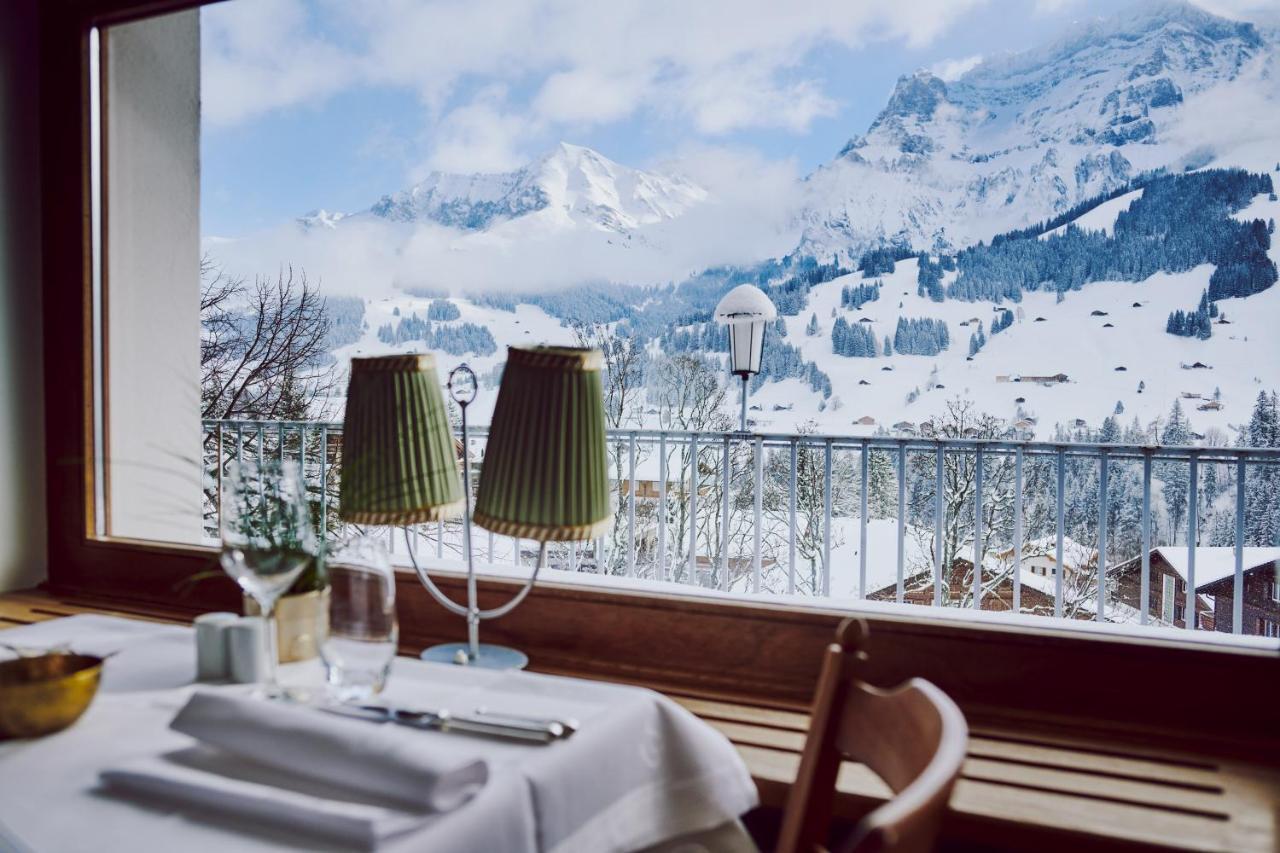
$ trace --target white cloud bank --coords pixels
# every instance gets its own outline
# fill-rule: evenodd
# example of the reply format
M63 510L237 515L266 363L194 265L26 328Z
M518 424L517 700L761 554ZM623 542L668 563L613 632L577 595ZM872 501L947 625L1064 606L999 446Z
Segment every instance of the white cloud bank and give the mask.
M747 0L460 0L315 0L235 0L203 10L203 115L209 126L226 128L282 108L319 103L333 95L367 86L388 85L412 89L424 107L425 137L437 141L428 163L473 172L513 161L531 132L546 130L556 137L573 135L573 129L622 120L641 110L678 116L709 138L753 127L804 131L814 119L832 114L837 105L820 80L803 76L800 66L809 51L822 45L853 47L873 41L900 41L911 47L926 46L981 0L860 0L856 2ZM518 107L496 98L491 88L468 94L465 87L475 80L531 90Z
M707 188L711 199L689 209L679 217L635 229L630 238L611 231L582 227L571 229L542 228L527 217L493 225L484 232L466 232L429 223L394 223L367 216L348 218L333 229L321 226L305 229L293 222L235 239L206 238L205 251L231 275L274 275L283 259L321 284L324 293L360 295L370 299L421 286L461 294L479 291L546 291L584 283L653 284L680 280L711 265L751 262L782 254L794 248L798 236L792 214L798 191L796 164L768 162L751 150L697 145L674 152L663 162L664 169L683 175Z

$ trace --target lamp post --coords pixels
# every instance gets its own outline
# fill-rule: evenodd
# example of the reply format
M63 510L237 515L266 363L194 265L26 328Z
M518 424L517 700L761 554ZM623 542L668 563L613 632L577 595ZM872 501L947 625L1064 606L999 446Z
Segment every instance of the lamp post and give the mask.
M755 285L743 284L730 291L720 300L715 312L716 321L728 326L730 363L730 371L742 379L740 430L747 432L747 410L748 384L751 376L760 373L766 325L777 317L776 308L766 294Z

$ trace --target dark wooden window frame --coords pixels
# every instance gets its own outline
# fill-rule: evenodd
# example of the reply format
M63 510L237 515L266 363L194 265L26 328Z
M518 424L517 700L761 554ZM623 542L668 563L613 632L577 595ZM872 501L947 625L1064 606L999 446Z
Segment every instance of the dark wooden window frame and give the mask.
M985 724L1098 734L1114 740L1280 760L1280 730L1273 710L1280 705L1280 654L1272 647L1210 647L1165 639L1102 634L1052 622L1035 629L899 609L888 615L872 612L867 680L890 685L913 675L928 678L953 696L972 720ZM207 0L45 0L40 7L40 53L45 394L49 585L58 594L113 600L124 606L190 613L237 605L237 593L229 581L213 580L183 594L182 580L217 566L211 549L94 537L88 41L91 28L197 7ZM737 602L544 582L512 615L485 626L485 637L525 648L537 669L624 680L783 707L802 707L812 694L822 651L844 613L833 609ZM410 574L398 585L404 648L462 637L463 624L436 605ZM480 582L485 605L504 601L516 584L497 579ZM458 596L463 587L460 577L444 575L440 584Z

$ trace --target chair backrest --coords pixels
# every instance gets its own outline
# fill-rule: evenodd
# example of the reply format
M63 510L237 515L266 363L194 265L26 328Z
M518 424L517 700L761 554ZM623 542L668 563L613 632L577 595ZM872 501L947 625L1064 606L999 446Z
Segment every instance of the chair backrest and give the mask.
M811 853L825 849L840 766L845 759L865 764L888 785L895 795L862 819L843 850L915 853L932 849L952 790L965 757L968 730L963 715L949 698L929 682L916 678L893 690L883 691L860 681L856 675L867 633L866 623L857 618L845 620L837 631L837 642L827 648L814 699L810 729L796 780L789 795L778 844L778 853Z

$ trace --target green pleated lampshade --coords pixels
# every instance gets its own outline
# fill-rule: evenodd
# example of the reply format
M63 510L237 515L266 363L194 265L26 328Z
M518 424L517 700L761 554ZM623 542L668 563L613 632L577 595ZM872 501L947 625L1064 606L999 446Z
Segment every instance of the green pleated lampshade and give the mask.
M357 524L401 525L440 520L460 515L464 504L455 445L433 357L428 354L352 359L345 415L340 500L340 518Z
M603 534L612 520L606 460L606 438L601 371L603 360L599 350L551 347L511 348L508 353L480 476L474 520L479 525L498 534L544 541L577 541L591 539Z

